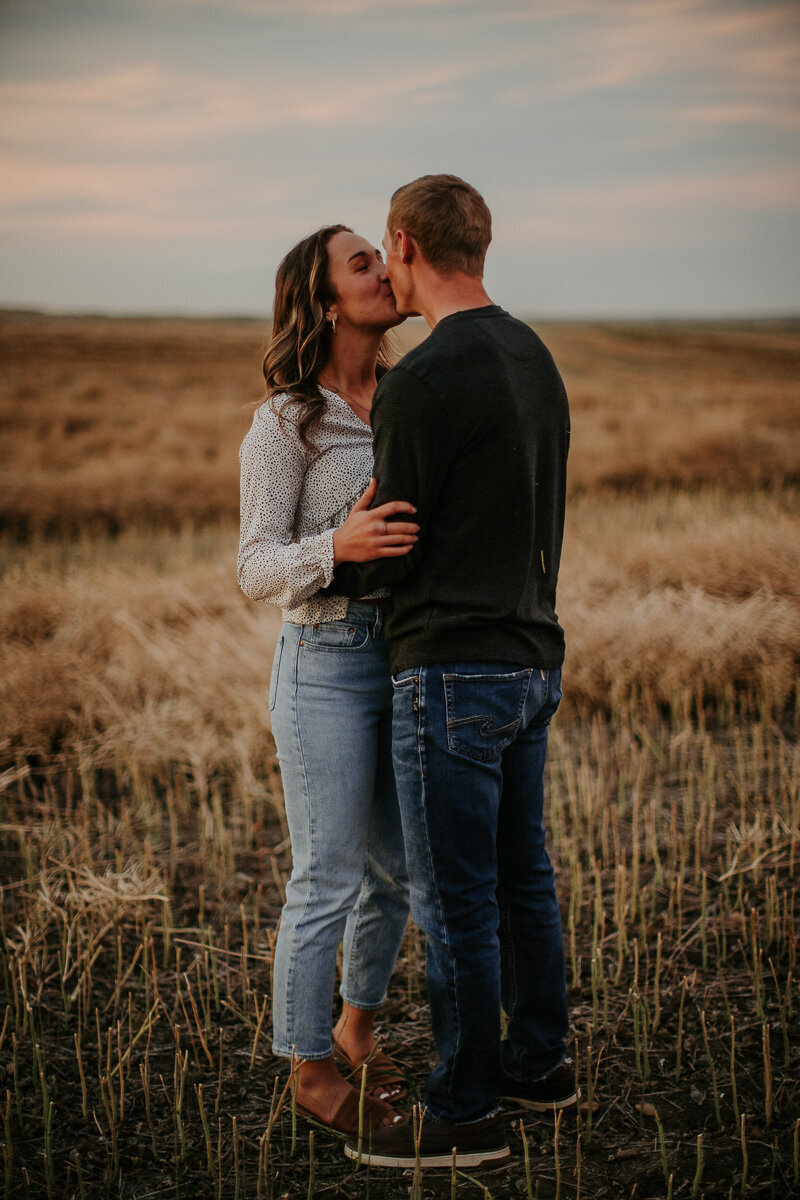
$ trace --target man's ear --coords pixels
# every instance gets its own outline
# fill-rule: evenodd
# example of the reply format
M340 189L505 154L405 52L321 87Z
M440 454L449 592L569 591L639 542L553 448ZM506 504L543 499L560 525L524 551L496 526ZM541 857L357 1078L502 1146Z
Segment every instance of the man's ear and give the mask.
M417 243L413 237L404 230L400 229L396 232L397 246L398 252L404 265L410 264L415 257L418 251Z

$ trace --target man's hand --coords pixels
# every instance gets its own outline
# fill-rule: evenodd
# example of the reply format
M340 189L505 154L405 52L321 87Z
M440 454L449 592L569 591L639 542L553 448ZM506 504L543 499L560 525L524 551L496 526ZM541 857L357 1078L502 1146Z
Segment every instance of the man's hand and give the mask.
M377 480L373 477L364 493L356 503L342 526L334 532L334 565L344 562L364 562L385 557L397 557L407 554L418 540L419 525L407 522L390 522L386 519L398 513L413 513L417 511L409 502L397 501L385 503L374 509L368 508L377 491Z

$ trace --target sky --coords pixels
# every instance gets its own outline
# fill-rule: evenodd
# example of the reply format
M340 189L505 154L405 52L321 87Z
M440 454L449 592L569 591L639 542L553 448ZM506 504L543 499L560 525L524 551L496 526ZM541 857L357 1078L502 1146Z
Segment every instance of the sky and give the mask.
M492 211L494 236L487 259L486 286L494 301L519 314L544 318L723 317L800 314L800 0L261 0L0 0L0 305L60 311L265 315L271 310L277 264L292 244L322 224L343 222L379 245L392 190L421 174L444 171L460 175L481 190Z

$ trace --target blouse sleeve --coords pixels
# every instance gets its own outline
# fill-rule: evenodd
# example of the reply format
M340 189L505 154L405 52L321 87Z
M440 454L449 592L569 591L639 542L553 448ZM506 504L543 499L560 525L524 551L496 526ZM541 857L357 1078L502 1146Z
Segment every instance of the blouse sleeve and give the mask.
M253 423L240 448L240 539L237 570L238 585L250 599L272 603L284 609L292 609L332 581L334 568L333 529L293 541L294 519L308 463L308 451L302 443L290 416L280 422L268 401L256 412Z

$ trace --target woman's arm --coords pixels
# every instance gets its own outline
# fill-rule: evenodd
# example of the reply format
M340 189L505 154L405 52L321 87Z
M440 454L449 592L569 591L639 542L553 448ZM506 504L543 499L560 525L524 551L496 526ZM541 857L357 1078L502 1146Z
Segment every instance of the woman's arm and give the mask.
M241 525L237 575L240 586L250 598L291 609L331 582L336 563L406 555L416 541L417 524L386 520L415 510L406 502L388 502L373 510L368 509L376 491L374 479L354 507L341 527L295 541L293 535L295 515L308 463L308 453L288 418L282 425L268 403L261 408L240 449L241 479Z
M237 571L239 586L252 599L274 604L290 610L332 581L334 567L334 529L293 542L294 519L307 467L307 453L289 418L280 423L268 401L258 412L240 450L240 540Z

